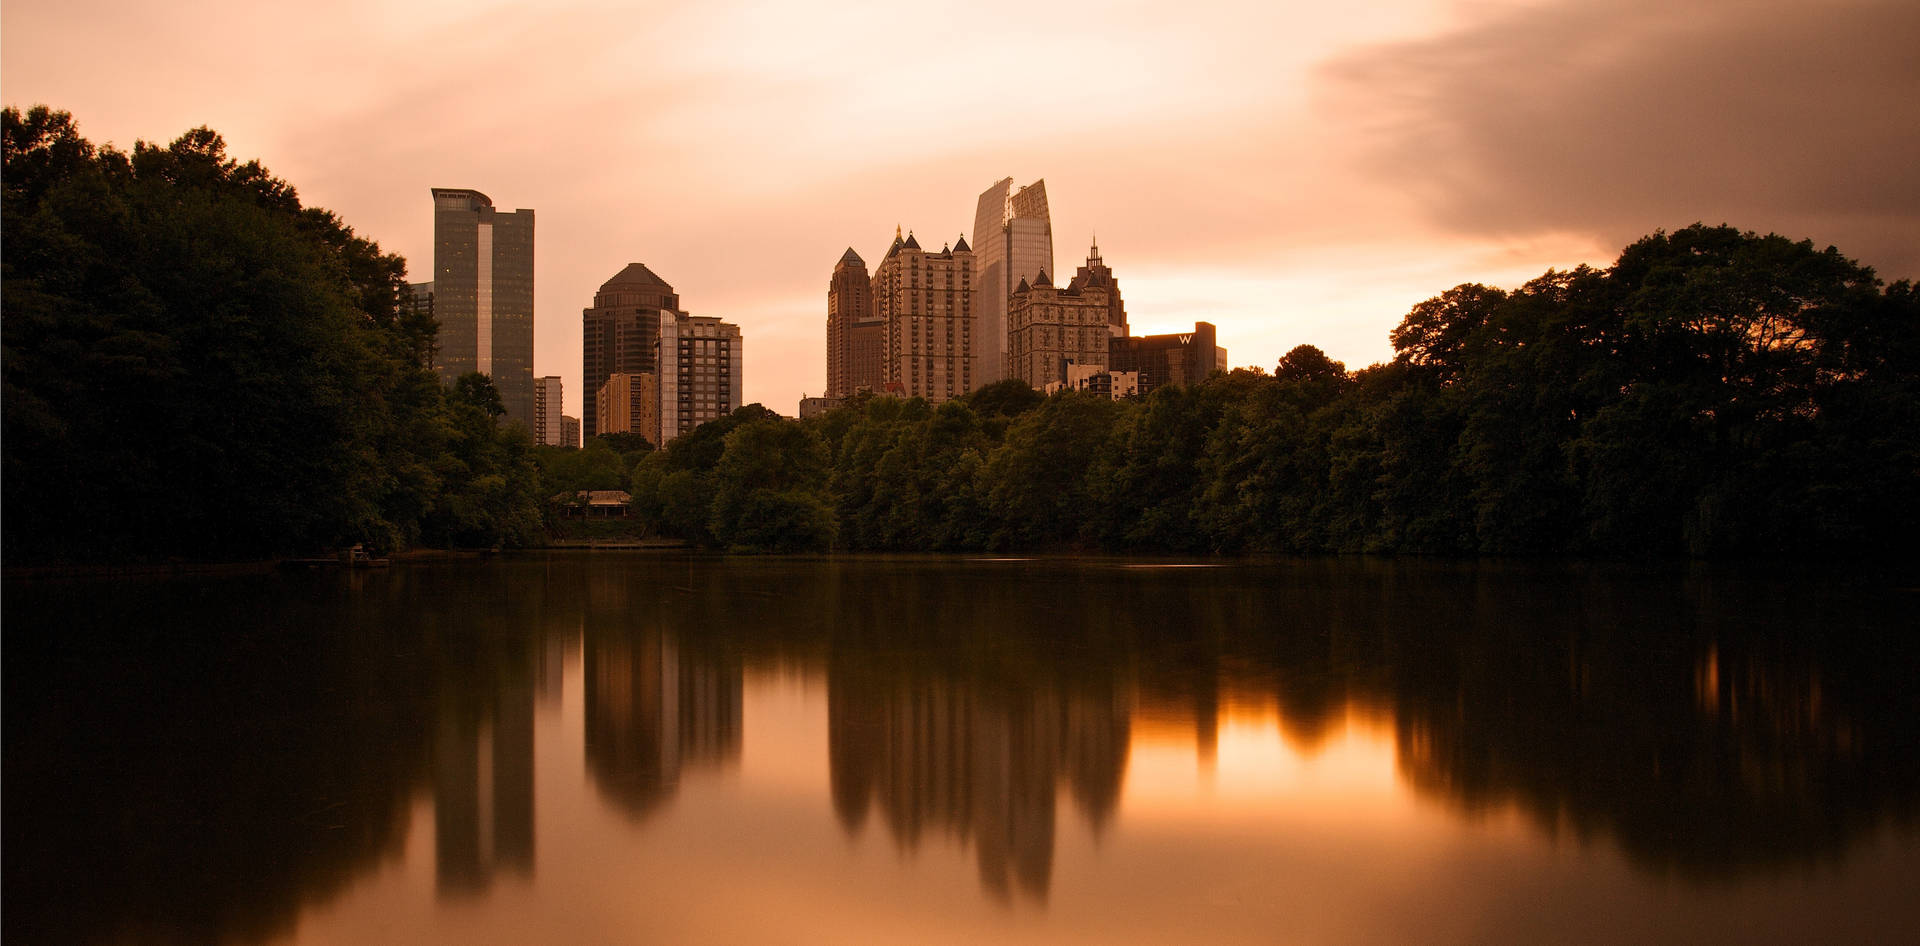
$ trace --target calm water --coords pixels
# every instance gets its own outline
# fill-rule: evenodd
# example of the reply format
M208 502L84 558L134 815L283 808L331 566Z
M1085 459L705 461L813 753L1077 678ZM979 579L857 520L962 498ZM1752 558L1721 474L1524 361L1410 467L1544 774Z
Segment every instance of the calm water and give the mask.
M1914 578L1324 560L1185 568L1113 561L688 559L599 553L345 574L289 573L238 578L10 583L5 590L4 937L10 943L1170 943L1911 942L1920 940L1920 739Z

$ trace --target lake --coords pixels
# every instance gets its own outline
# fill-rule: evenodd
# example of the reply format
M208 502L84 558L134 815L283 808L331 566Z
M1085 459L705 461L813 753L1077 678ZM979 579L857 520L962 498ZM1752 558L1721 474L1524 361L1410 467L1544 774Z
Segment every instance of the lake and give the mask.
M4 939L21 943L1325 943L1920 942L1920 713L1915 572L1347 559L1191 562L1060 558L744 558L585 552L508 556L480 563L208 577L9 581L5 589Z

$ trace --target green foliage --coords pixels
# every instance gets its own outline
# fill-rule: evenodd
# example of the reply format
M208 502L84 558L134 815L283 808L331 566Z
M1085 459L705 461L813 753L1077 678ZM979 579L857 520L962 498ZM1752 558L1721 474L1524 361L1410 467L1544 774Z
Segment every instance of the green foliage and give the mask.
M1549 272L1514 291L1463 285L1415 307L1393 334L1395 361L1352 372L1310 344L1291 349L1270 374L1243 369L1119 404L1072 393L1046 398L1013 380L936 407L918 399L869 397L802 424L774 421L697 430L658 464L650 509L694 540L760 548L821 547L820 509L832 509L836 546L854 549L1099 549L1127 552L1415 552L1448 554L1773 555L1901 553L1920 515L1920 300L1907 282L1882 288L1869 270L1810 244L1698 226L1636 242L1611 268Z
M37 108L0 112L4 135L4 371L6 553L10 561L264 556L363 542L381 550L424 540L495 544L529 541L538 529L533 483L524 447L497 430L482 408L476 425L421 366L422 326L397 317L406 265L322 210L302 208L293 188L255 163L229 160L219 134L196 128L165 148L138 142L131 154L87 144L68 114Z
M218 134L199 128L165 148L139 143L130 154L88 144L65 113L4 111L4 319L4 510L9 560L265 555L346 544L512 545L539 541L541 499L584 489L630 489L639 528L709 546L750 550L1100 549L1126 552L1379 551L1456 554L1755 555L1905 554L1920 517L1920 294L1906 281L1889 286L1831 248L1703 225L1641 239L1608 268L1550 272L1513 291L1464 284L1414 307L1392 334L1394 361L1352 372L1310 344L1288 351L1271 374L1243 369L1120 403L1073 392L1047 397L1012 379L944 404L874 395L801 423L751 404L654 449L641 437L591 437L582 450L534 447L518 424L502 429L500 397L488 377L469 374L443 390L428 371L433 326L400 313L406 267L259 167L228 159Z

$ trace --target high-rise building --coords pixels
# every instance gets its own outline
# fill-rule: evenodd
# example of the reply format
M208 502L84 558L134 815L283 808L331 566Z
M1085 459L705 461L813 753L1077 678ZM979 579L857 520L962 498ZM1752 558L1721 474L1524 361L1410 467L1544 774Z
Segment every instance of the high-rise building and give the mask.
M1078 270L1067 286L1070 291L1079 291L1094 287L1106 290L1109 305L1107 321L1111 337L1123 337L1129 335L1129 327L1121 294L1112 270L1105 265L1096 240L1091 246L1087 260Z
M420 283L410 283L398 299L397 312L402 324L421 319L434 324L434 282L428 281ZM429 369L436 368L439 343L437 330L432 336L422 340L422 347L412 353L417 363Z
M1011 177L997 182L979 196L974 231L977 298L975 302L977 371L974 383L983 386L1010 376L1007 361L1008 331L1007 319L1008 301L1020 280L1034 281L1042 271L1054 272L1051 229L1044 179L1013 192Z
M1139 393L1144 396L1164 384L1194 385L1204 380L1226 362L1225 349L1216 346L1216 328L1210 322L1196 322L1193 332L1171 334L1113 338L1110 342L1109 367L1116 371L1137 371L1139 375Z
M669 441L707 421L719 418L742 406L743 341L738 327L713 317L696 317L682 312L662 310L659 315L659 327L656 345L658 425L658 436L648 436L655 445L663 448Z
M973 253L963 237L937 254L924 251L910 233L903 239L897 229L895 240L871 280L874 312L886 329L885 391L939 402L963 394L981 385L975 348L977 337L973 300Z
M631 263L602 285L595 296L593 308L583 309L583 392L596 392L614 373L657 373L655 352L662 315L679 312L679 299L671 286L641 263ZM583 405L583 430L593 435L599 432L596 399L587 396Z
M1020 378L1036 389L1046 390L1048 385L1066 380L1065 365L1107 366L1109 356L1111 302L1108 289L1095 284L1062 289L1054 287L1044 270L1032 285L1021 279L1009 301L1008 317L1010 377Z
M659 388L657 376L651 372L613 374L600 387L595 395L597 424L595 435L617 433L640 433L652 442L658 436Z
M433 310L440 327L435 368L444 384L473 371L491 376L509 418L529 425L533 422L534 288L534 211L523 208L510 213L497 212L488 196L472 189L433 188L435 232Z
M544 445L562 445L563 384L560 376L544 376L535 380L532 431L534 442Z
M563 414L561 418L562 426L561 445L565 447L578 448L582 446L581 431L581 419Z
M827 368L827 397L847 397L861 390L882 390L885 384L886 342L885 322L875 314L872 296L872 283L864 262L852 248L848 248L834 268L828 291Z

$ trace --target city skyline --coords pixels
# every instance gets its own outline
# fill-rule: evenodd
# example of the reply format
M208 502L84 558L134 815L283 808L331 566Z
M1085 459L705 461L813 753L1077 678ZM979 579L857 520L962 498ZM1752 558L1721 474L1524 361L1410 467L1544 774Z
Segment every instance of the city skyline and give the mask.
M909 71L879 27L826 28L799 5L720 3L650 9L644 17L592 6L344 4L318 22L309 14L215 0L165 10L43 0L7 4L0 29L0 80L9 103L71 111L90 140L127 148L203 125L431 279L432 228L419 189L445 182L540 209L534 374L567 377L565 412L582 414L581 354L574 312L609 273L636 259L701 299L699 310L740 325L761 352L744 397L781 410L825 388L820 275L848 247L878 259L896 223L921 225L924 239L950 240L966 227L982 184L1007 174L1052 180L1052 229L1061 248L1098 238L1114 260L1125 260L1130 316L1139 335L1217 324L1237 364L1269 369L1286 349L1308 342L1356 368L1391 354L1386 335L1413 304L1471 280L1512 287L1550 267L1603 264L1638 235L1700 222L1808 238L1870 264L1889 280L1920 275L1920 74L1910 67L1919 14L1909 3L1654 4L1643 0L1465 6L1448 0L1378 0L1356 11L1206 3L1179 15L1146 7L849 10L847 22L887 22L884 32L938 31L953 42L912 61L913 82L875 79ZM955 108L926 112L915 106L938 84Z

